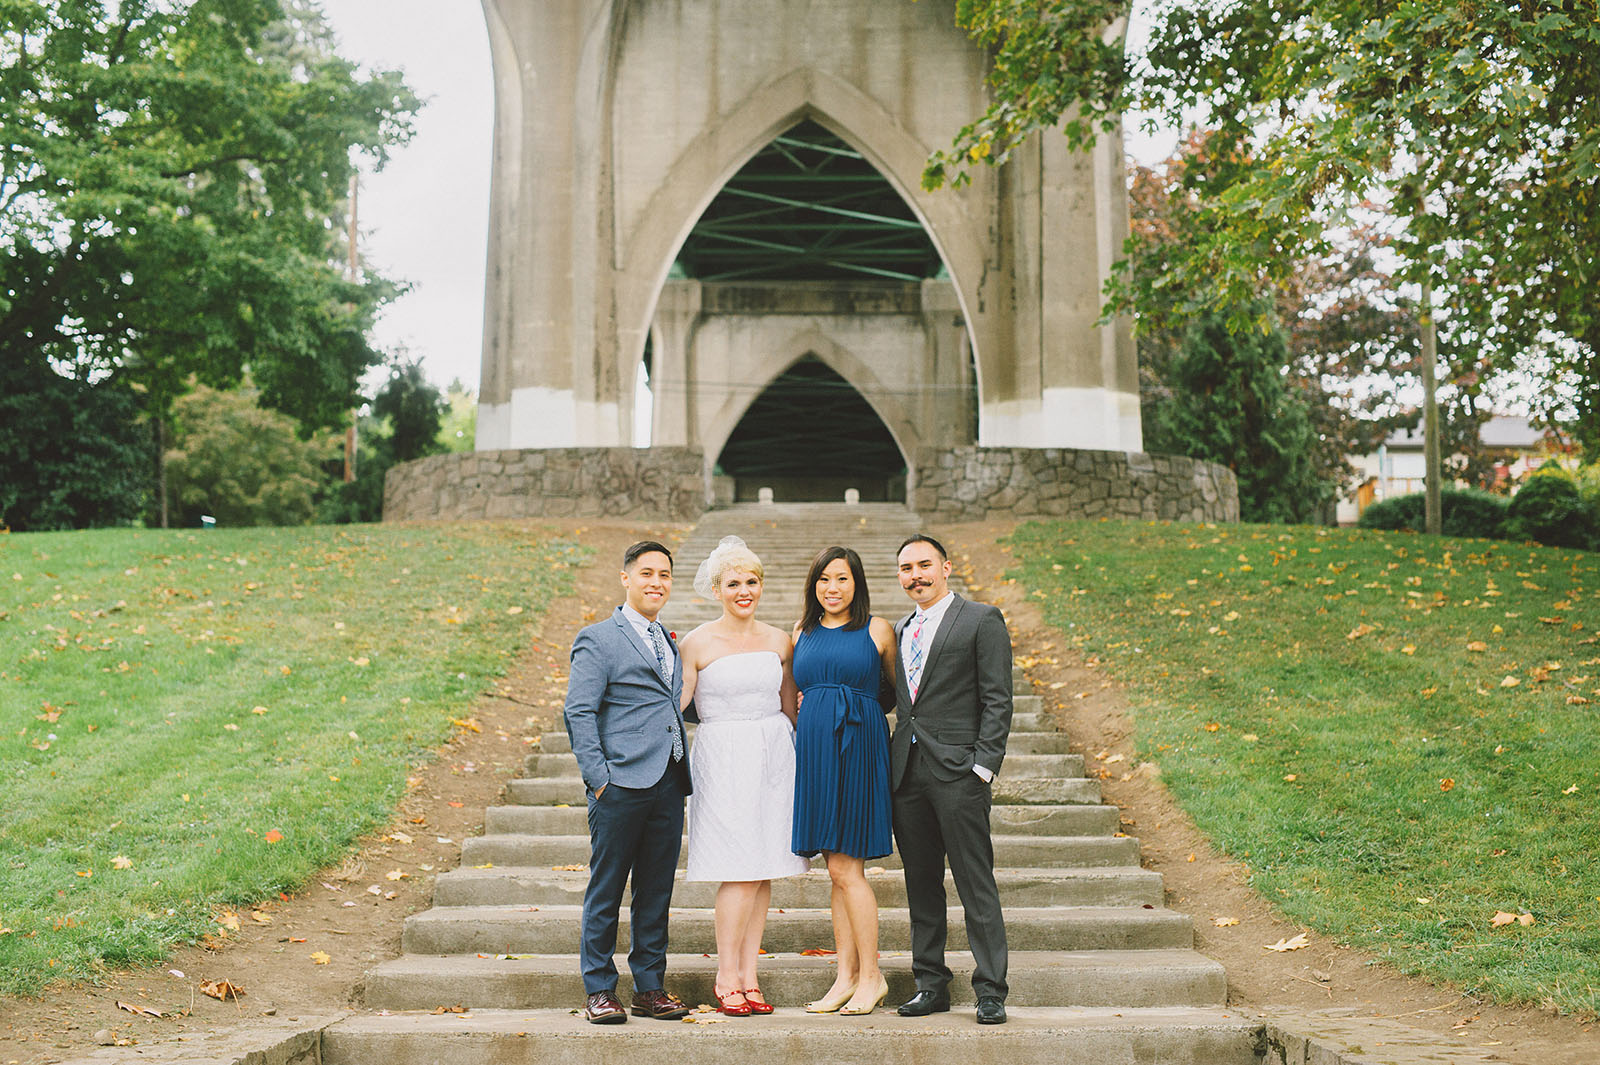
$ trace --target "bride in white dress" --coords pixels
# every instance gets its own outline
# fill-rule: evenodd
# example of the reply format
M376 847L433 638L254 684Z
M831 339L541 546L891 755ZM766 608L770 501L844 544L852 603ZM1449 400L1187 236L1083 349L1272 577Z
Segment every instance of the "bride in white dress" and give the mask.
M694 699L699 721L690 762L693 786L687 809L688 854L686 878L697 881L721 881L714 904L718 967L714 990L720 1011L733 1017L773 1012L759 990L756 967L771 897L771 879L805 872L810 863L790 851L795 764L794 748L797 690L791 674L792 642L786 631L755 620L765 574L759 558L737 537L726 537L699 568L695 582L696 593L722 602L723 616L694 630L681 642L684 706Z

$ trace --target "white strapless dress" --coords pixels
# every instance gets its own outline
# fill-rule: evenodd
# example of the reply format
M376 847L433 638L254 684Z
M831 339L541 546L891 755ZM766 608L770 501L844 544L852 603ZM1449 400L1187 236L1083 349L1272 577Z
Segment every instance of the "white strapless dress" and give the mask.
M795 768L794 729L780 709L781 659L775 651L735 653L716 659L698 673L694 700L699 716L690 762L693 790L687 805L688 850L686 879L696 881L753 881L784 877L807 871L809 862L790 851Z

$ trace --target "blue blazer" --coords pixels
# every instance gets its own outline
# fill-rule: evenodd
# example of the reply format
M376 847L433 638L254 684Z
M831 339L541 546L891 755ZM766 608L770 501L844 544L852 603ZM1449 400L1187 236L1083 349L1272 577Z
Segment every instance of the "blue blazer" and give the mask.
M582 778L591 792L613 782L625 788L648 788L663 777L671 754L671 732L674 722L682 735L683 723L679 708L683 664L675 643L670 637L666 643L674 665L670 686L660 675L654 652L626 619L619 605L610 617L582 629L574 641L564 714L565 723Z

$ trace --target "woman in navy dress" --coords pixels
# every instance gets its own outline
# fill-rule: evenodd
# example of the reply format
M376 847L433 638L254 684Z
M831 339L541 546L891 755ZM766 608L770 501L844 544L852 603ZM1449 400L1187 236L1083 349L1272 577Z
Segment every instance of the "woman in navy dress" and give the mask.
M805 613L795 630L793 675L802 695L797 724L793 851L805 856L824 853L831 880L831 907L837 957L836 981L825 995L805 1007L813 1013L870 1014L886 995L887 985L878 966L878 922L876 900L865 876L865 861L891 854L892 840L887 709L880 703L881 677L895 675L895 643L891 624L870 614L870 601L859 554L837 545L820 552L812 563L805 590Z

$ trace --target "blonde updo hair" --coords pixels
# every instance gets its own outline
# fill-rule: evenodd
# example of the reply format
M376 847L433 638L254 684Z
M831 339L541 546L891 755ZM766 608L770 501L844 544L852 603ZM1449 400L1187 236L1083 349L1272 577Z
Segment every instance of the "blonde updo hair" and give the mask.
M764 568L758 556L738 536L728 536L723 538L712 552L697 568L694 584L695 592L704 599L717 599L715 591L724 575L731 570L751 572L764 582Z

